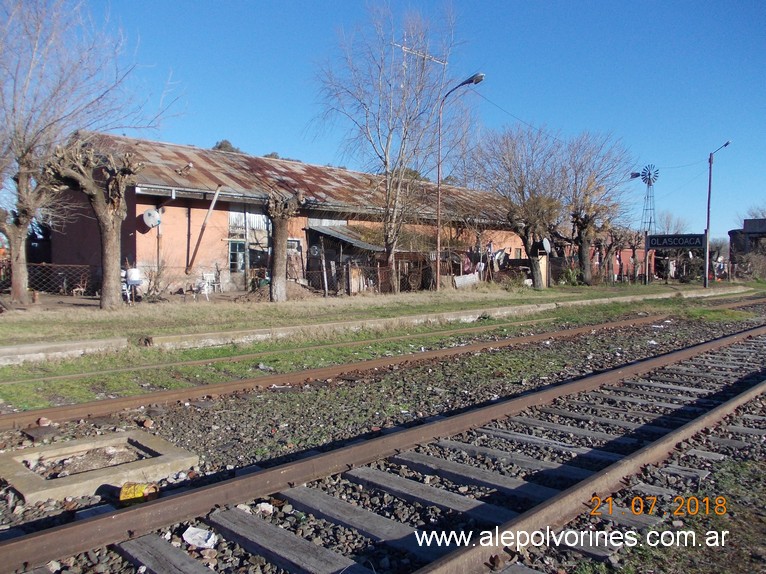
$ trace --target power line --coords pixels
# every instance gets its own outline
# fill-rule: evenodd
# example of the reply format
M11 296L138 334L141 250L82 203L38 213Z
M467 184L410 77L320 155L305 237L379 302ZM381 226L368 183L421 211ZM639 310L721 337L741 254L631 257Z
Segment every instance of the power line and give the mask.
M499 110L527 126L537 130L560 143L565 143L559 138L543 129L528 122L505 109L501 106L488 98L483 93L475 92L480 97ZM658 166L658 169L679 169L696 166L707 161L708 160L703 158L701 160L681 165L671 166Z
M480 97L504 113L515 119L521 123L533 129L537 130L541 133L550 138L562 144L567 143L543 129L528 122L510 112L502 107L498 104L491 100L481 93L477 91L473 91Z
M702 159L700 160L695 162L682 165L674 166L659 166L660 169L678 169L690 167L701 164L701 163L709 161L706 159Z

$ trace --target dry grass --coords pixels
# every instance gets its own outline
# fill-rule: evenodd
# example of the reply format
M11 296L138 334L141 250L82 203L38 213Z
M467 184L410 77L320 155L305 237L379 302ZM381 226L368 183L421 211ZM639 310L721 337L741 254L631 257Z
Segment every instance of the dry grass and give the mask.
M185 302L143 303L113 311L100 311L93 302L88 306L83 306L82 301L71 297L55 302L4 313L0 317L0 340L6 345L51 341L64 341L124 337L136 339L142 336L255 329L292 325L307 325L326 322L385 318L389 317L540 303L678 291L678 286L670 287L662 285L577 288L557 288L539 291L528 289L508 291L495 285L487 285L474 290L404 293L393 295L363 295L352 297L324 298L318 297L278 304L245 302L237 302L235 296L219 297L212 301Z

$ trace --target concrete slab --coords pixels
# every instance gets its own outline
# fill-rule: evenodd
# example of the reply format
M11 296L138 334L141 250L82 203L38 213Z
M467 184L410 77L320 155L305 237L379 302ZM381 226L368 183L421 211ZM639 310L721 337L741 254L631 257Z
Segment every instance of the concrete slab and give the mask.
M91 496L103 485L118 487L127 482L154 482L198 464L199 460L197 456L175 446L159 437L136 430L26 449L0 454L0 474L24 499L27 504L53 499L59 500L66 497ZM100 448L125 446L125 444L149 456L141 460L87 471L59 478L47 479L27 467L24 461L37 463L41 458L49 459L62 458Z
M675 297L679 295L685 298L708 297L719 295L731 295L750 291L745 287L735 287L629 296L611 297L586 300L572 300L522 305L515 305L491 308L480 308L458 311L400 316L388 318L368 319L317 324L212 333L179 334L152 336L152 346L175 349L244 344L267 340L273 340L308 334L351 332L365 329L401 327L410 325L456 323L472 323L483 317L502 319L524 316L561 307L637 302Z
M490 308L477 308L468 310L374 319L368 319L317 324L212 333L161 335L147 337L146 343L159 347L175 349L244 344L267 340L273 340L308 334L315 336L325 333L351 332L371 328L388 328L422 324L471 323L483 317L498 319L521 317L535 313L560 307L636 302L676 297L691 298L738 294L750 291L748 287L715 288L652 294L583 300L570 300L523 305L515 305ZM11 346L0 346L0 366L20 364L24 362L37 362L78 356L88 353L101 352L126 348L129 343L127 339L118 338L62 343L41 343Z
M79 357L85 354L119 350L126 348L129 342L125 337L109 339L48 343L41 343L7 346L0 347L0 366L17 365L26 362L45 362L52 359L59 359Z

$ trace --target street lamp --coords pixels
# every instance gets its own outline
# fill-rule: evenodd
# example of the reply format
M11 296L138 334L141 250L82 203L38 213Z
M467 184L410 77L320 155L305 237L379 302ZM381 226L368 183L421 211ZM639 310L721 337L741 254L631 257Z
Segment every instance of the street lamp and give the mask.
M460 87L473 84L477 84L484 80L485 74L481 73L476 73L448 91L441 100L438 113L438 126L437 131L438 135L437 152L437 202L436 225L437 238L436 243L436 291L440 291L441 259L441 139L442 117L443 108L446 100L449 95Z
M716 152L731 144L730 139L717 149L709 154L709 177L707 199L706 226L705 234L704 271L703 285L705 289L709 287L709 275L710 239L710 222L712 177L713 157Z

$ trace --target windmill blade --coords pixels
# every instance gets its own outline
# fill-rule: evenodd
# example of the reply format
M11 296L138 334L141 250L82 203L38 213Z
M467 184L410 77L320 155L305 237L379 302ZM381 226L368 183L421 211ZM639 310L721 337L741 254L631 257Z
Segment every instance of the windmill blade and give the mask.
M653 164L649 164L642 170L641 175L642 181L648 185L653 185L658 178L659 171Z

